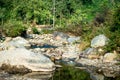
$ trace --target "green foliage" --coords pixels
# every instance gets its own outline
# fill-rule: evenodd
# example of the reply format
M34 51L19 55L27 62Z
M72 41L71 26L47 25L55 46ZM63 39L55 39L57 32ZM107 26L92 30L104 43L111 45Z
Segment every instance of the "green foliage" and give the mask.
M109 52L114 51L112 50L120 51L118 49L120 46L120 31L115 31L117 32L110 32L110 34L108 36L110 40L109 40L108 44L105 48L106 51Z
M43 30L39 33L44 34L50 34L54 32L54 30L50 29L52 30L46 29L41 29Z
M99 34L105 34L110 40L109 44L106 49L108 51L112 51L110 50L115 49L115 51L117 47L120 47L120 23L120 1L118 0L55 0L55 6L53 0L22 0L24 1L16 0L0 0L0 26L4 26L4 32L5 32L7 36L13 36L22 35L24 31L25 33L25 28L22 22L25 24L34 24L32 23L38 24L51 25L53 22L53 15L55 18L55 30L62 31L67 33L71 33L78 36L79 35L81 35L83 37L83 41L88 42L90 42L93 37ZM42 30L40 33L49 33L53 32L53 30ZM39 33L37 30L38 29L33 28L33 32L35 33ZM16 21L9 22L11 19ZM55 9L55 13L53 13L54 11Z
M55 29L56 31L63 32L71 34L78 36L80 36L82 33L82 29L81 25L70 25L66 27L59 27Z
M118 7L115 11L114 15L113 16L113 24L111 28L112 33L113 32L118 31L120 31L120 7Z
M94 3L93 2L93 0L81 0L83 5L90 4Z
M26 27L21 23L23 22L17 21L11 21L7 22L5 25L4 23L3 29L6 35L6 36L17 37L15 36L20 36L26 31Z
M106 35L108 36L110 40L107 46L105 47L106 51L111 51L115 50L119 52L118 48L120 47L120 7L118 7L115 11L113 16L113 20L112 24L109 28L109 34ZM108 32L108 31L107 30L107 32Z
M73 15L72 17L71 15L70 23L73 24L78 25L82 23L83 24L87 23L86 22L87 14L83 12L81 11L83 10L77 9Z
M40 33L36 27L32 27L33 34L40 34Z
M1 0L0 2L4 4L1 4L0 7L4 9L5 7L6 11L3 13L5 13L8 15L3 18L12 19L14 19L21 20L25 22L29 22L36 21L36 23L41 24L48 23L49 21L49 19L50 21L52 17L51 16L49 8L49 4L46 4L47 1L39 0L23 0L25 1L14 0L10 1L12 0Z
M53 80L90 80L89 74L86 72L82 70L74 68L70 66L65 66L62 68L57 70L54 75L53 78Z

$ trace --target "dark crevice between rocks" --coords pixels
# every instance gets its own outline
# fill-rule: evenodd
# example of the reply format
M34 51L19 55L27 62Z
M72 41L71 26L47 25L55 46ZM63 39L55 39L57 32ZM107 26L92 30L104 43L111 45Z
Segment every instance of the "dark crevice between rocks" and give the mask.
M48 44L44 44L40 46L38 45L31 45L32 50L34 48L58 48L58 46L56 46Z

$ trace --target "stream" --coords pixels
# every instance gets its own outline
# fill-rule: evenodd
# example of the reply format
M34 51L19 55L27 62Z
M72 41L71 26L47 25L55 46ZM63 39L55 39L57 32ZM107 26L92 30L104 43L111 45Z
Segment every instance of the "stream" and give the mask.
M9 74L5 72L1 71L0 72L0 80L120 80L120 77L107 77L102 74L95 73L91 72L84 68L87 68L85 67L80 66L78 67L74 64L74 60L70 60L72 61L69 61L69 63L63 62L62 67L57 68L59 67L57 67L55 71L51 72L33 72L25 74ZM74 53L75 51L73 50L77 50L76 47L75 48L73 44L72 46L70 45L65 47L65 45L63 45L62 44L62 43L59 42L61 41L53 41L54 39L49 40L48 38L48 41L54 42L56 44L57 44L57 45L58 46L54 45L47 44L47 43L41 46L42 45L37 45L36 47L36 44L31 46L31 48L29 49L35 50L33 49L37 49L36 52L36 53L39 52L37 53L41 52L39 53L45 53L47 54L47 50L49 54L48 56L46 55L48 57L50 57L52 53L61 53L59 51L61 51L63 48L63 52L67 51L67 50L71 52L69 53ZM38 37L39 40L42 40L42 39ZM44 40L43 38L44 43L46 41L44 41L46 38L46 36ZM59 48L58 51L58 52L57 52L57 48ZM37 41L32 41L36 43ZM59 45L56 43L59 43L60 45ZM39 41L38 41L38 42L43 43ZM60 60L59 58L58 63ZM59 62L58 65L60 65ZM37 40L36 38L35 40ZM62 45L62 48L61 46L61 45ZM56 52L55 51L56 48Z
M52 72L33 72L25 74L9 74L1 71L0 74L0 80L120 80L120 77L114 78L105 77L104 75L100 74L89 73L89 72L84 69L75 68L74 66L70 66L66 65L68 66L64 66L60 68L56 68L56 70Z

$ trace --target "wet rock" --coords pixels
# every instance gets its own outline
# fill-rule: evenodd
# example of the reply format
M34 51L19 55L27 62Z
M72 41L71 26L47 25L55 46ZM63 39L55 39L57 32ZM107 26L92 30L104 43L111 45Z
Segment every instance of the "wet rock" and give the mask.
M24 80L48 80L53 76L53 72L31 72L33 73L29 73L23 76L23 77L27 79Z
M17 74L17 75L13 75L13 74L11 74L9 75L9 74L2 74L3 76L2 78L0 78L0 80L48 80L51 79L54 73L53 72L31 72L31 73L28 73L23 75L23 74ZM1 74L0 74L1 75ZM7 76L6 76L7 75ZM0 77L1 77L1 76Z
M9 50L1 51L0 54L0 58L1 56L0 61L0 66L2 66L2 64L10 64L12 66L17 66L18 67L22 65L23 66L33 71L53 71L55 69L53 61L52 63L51 60L43 55L39 53L34 53L23 48L17 48L13 50Z
M92 59L92 60L84 58L82 58L77 61L75 62L79 65L78 66L80 65L81 67L81 65L85 67L88 67L86 68L90 71L88 72L97 73L103 74L107 77L115 77L119 76L120 70L120 65L117 65L115 64L119 62L114 61L116 62L112 62L108 63L101 61L103 60L97 59Z
M92 39L91 43L91 47L98 48L96 47L101 47L107 44L108 39L105 35L101 34L102 35L99 35Z

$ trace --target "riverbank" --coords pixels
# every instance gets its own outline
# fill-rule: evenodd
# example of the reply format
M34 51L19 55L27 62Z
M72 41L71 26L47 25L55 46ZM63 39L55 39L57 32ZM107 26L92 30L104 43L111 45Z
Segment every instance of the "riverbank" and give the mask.
M96 73L103 74L108 77L118 77L120 73L120 67L119 62L116 58L116 56L114 57L112 53L109 55L106 53L105 53L104 52L101 47L99 48L96 48L98 47L99 47L98 41L103 42L102 44L100 43L100 47L102 45L103 46L106 44L106 39L102 34L102 38L103 36L105 40L101 40L101 38L99 38L94 42L94 39L92 40L94 43L91 45L93 46L82 51L81 50L79 46L81 45L81 38L77 36L73 36L60 32L56 32L52 34L41 34L43 35L31 34L28 38L16 37L14 38L6 37L5 41L3 41L0 45L0 56L3 56L0 61L4 61L0 63L2 64L0 65L4 64L5 61L8 61L6 62L13 65L19 66L18 63L26 68L31 69L31 71L54 71L55 65L54 63L57 62L65 62L65 64L72 65L79 67L83 66L84 67L91 73ZM98 53L104 53L104 54L102 55L98 55ZM9 53L9 58L7 58L8 56ZM21 62L22 60L22 64L20 64ZM97 47L96 47L96 43L97 44ZM110 55L111 55L112 54L112 58ZM12 53L10 52L11 50L12 52ZM106 56L105 56L106 54L108 55ZM41 64L45 63L44 64L44 65ZM4 53L5 55L2 54ZM28 64L30 65L25 65ZM95 44L95 48L94 46ZM14 55L14 59L13 57ZM29 54L31 55L28 55ZM109 57L110 56L110 59Z

